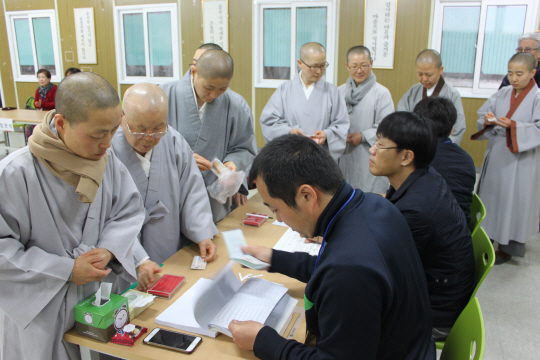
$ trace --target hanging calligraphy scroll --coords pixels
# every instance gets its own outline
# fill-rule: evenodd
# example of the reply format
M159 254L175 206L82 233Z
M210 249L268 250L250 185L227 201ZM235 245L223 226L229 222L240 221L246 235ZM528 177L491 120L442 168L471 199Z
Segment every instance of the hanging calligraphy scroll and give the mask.
M397 0L365 0L365 7L364 36L364 45L370 49L373 61L373 68L384 69L392 69L394 62L395 36L396 32L397 6Z
M78 62L80 64L97 64L97 62L95 28L94 17L94 8L74 8L75 31L77 48Z
M229 52L229 32L228 9L228 0L202 0L203 20L203 35L204 43L214 43L222 47L225 51Z

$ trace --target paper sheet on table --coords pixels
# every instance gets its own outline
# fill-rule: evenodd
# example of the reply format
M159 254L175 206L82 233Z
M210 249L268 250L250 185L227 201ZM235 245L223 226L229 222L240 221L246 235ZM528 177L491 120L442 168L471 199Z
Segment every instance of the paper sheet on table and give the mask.
M276 220L271 224L285 227L288 227L288 225L287 225L283 222Z
M247 246L247 244L244 236L242 230L238 229L234 229L236 230L223 231L222 234L230 259L234 261L252 269L260 270L266 268L271 265L258 259L250 255L244 253L241 248L243 246Z
M280 239L272 249L280 250L288 252L305 252L309 254L314 256L318 255L321 245L316 243L305 243L305 238L301 237L299 233L294 231L290 227Z

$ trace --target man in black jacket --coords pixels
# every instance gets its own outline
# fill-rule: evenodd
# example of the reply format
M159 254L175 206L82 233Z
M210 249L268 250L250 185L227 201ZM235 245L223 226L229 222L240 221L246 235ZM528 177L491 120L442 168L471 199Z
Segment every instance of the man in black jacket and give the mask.
M396 208L379 195L364 192L345 183L337 164L328 153L309 138L298 135L284 135L267 144L255 160L250 171L250 181L254 181L265 204L275 213L277 218L305 237L323 236L324 240L318 257L302 253L290 253L257 246L247 246L243 250L270 264L269 271L282 273L307 283L304 298L307 328L316 338L316 347L309 347L292 340L286 340L271 328L252 321L242 322L234 320L229 326L234 340L242 349L254 349L255 356L264 359L436 359L431 333L431 311L422 266L406 221Z
M437 147L437 138L433 122L413 113L403 112L396 112L383 119L377 130L377 140L371 149L370 170L373 175L389 177L390 187L385 197L396 206L404 216L412 232L425 272L433 315L433 335L436 341L446 338L455 321L469 300L475 285L475 266L471 235L463 213L442 176L429 165L435 154Z
M465 215L467 224L471 221L470 210L476 178L476 170L474 162L469 154L458 145L454 143L450 140L449 136L453 130L453 126L457 118L457 112L452 102L446 98L440 97L427 97L418 103L414 109L414 113L433 121L437 133L438 139L437 151L433 160L430 165L444 178Z

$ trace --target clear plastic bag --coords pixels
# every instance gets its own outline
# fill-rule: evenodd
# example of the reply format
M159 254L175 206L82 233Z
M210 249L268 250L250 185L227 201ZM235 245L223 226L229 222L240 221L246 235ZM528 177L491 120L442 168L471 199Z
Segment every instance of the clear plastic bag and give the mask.
M245 175L245 171L240 171L234 172L222 165L218 159L214 159L212 163L218 162L219 165L216 167L219 169L220 173L212 169L218 178L215 182L207 187L210 196L215 199L219 202L223 204L227 201L227 199L237 193L239 189L243 182Z

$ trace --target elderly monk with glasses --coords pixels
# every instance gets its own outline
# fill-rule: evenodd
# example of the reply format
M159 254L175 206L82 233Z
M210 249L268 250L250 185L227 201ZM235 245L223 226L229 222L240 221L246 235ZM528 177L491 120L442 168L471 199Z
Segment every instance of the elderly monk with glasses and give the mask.
M218 233L213 221L209 200L202 176L189 145L179 133L167 124L168 100L164 91L156 85L145 83L131 86L126 92L123 103L122 130L117 132L112 141L112 148L131 174L143 199L145 210L145 219L138 242L134 246L134 259L138 272L139 288L143 290L155 280L154 274L160 271L159 264L171 256L191 241L199 245L201 257L206 261L212 261L215 256L216 248L211 239Z

